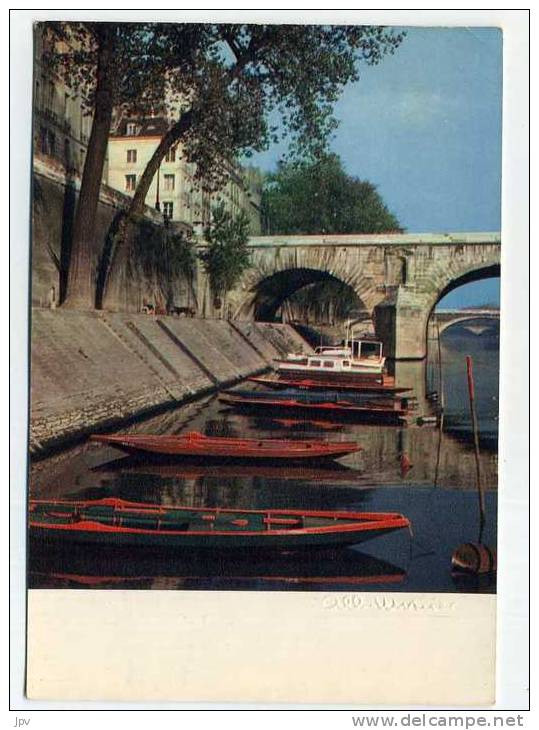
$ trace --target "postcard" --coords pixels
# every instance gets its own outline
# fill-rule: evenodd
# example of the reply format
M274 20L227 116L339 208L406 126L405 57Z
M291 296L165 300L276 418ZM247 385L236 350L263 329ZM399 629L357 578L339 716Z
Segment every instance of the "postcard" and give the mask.
M498 509L498 462L502 256L502 175L503 29L492 25L339 22L329 23L198 22L187 18L134 20L40 18L33 24L29 468L27 503L27 698L32 701L334 703L397 705L491 706L495 703Z

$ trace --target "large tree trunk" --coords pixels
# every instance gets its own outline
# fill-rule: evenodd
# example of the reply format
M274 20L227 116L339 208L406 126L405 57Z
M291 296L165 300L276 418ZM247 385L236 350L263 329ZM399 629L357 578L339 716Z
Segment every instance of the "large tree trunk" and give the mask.
M138 183L136 191L115 236L115 245L111 259L110 268L106 276L102 305L104 310L115 311L121 306L120 302L124 276L126 272L133 223L143 214L146 198L153 179L163 159L170 148L177 143L193 123L193 115L191 111L186 111L180 118L165 134L148 163Z
M111 124L114 96L113 92L114 80L114 60L116 27L105 24L97 31L98 45L97 78L94 115L73 228L73 235L65 299L63 303L64 307L83 309L93 309L95 302L95 224L101 183Z

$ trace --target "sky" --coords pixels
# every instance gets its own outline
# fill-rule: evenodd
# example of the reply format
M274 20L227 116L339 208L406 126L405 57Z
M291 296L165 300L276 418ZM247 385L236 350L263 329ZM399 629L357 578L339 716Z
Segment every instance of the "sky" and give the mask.
M340 123L331 143L331 150L339 154L347 173L374 183L389 208L408 232L499 231L501 227L501 111L502 95L502 34L497 28L406 28L407 36L394 55L384 58L378 66L361 66L359 81L346 87L335 108L335 115ZM499 303L499 279L489 279L457 288L439 304L449 307ZM267 151L254 156L249 162L266 170L273 169L285 146L274 146Z

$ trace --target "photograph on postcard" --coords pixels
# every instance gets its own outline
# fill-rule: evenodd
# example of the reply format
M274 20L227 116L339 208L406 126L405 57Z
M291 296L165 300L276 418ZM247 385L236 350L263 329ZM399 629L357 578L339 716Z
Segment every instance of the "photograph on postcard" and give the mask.
M30 454L28 588L214 591L317 591L494 594L496 585L498 398L501 234L502 31L497 28L51 21L34 24L31 318Z

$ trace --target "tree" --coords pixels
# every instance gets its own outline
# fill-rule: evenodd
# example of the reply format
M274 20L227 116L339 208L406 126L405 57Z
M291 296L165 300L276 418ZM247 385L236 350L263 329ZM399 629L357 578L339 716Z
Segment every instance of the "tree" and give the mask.
M319 155L326 145L336 122L332 115L332 108L345 84L358 79L358 68L361 63L376 64L388 53L392 53L402 41L403 35L392 30L374 26L215 25L200 25L191 56L192 63L172 68L167 75L167 98L176 112L175 120L161 140L138 182L137 188L119 235L109 274L109 282L119 281L121 271L129 256L131 225L141 214L151 182L168 150L180 142L186 161L196 164L196 178L199 185L209 192L218 190L226 181L230 164L239 153L248 156L279 139L279 126L272 121L275 113L282 119L281 133L289 139L291 154ZM105 307L115 308L114 288L110 288Z
M349 319L358 319L362 313L363 306L358 296L350 286L337 279L328 279L311 284L297 290L285 300L284 308L288 315L288 319L298 320L307 324L332 324Z
M199 255L209 279L210 286L216 308L220 308L222 299L237 283L246 269L250 266L250 255L247 247L248 241L249 221L243 210L235 218L221 203L213 208L211 224L206 227L204 234L208 245Z
M267 178L262 199L263 218L265 230L267 234L376 233L402 230L397 219L388 209L373 184L347 175L338 156L333 154L328 154L317 160L298 163L280 163L276 172Z
M291 153L313 155L321 154L336 123L331 110L345 84L357 80L360 63L377 64L386 53L393 53L403 39L403 34L379 26L325 26L222 24L128 24L88 23L80 24L50 24L51 32L61 41L63 35L76 35L75 52L55 50L50 56L54 65L72 76L87 97L94 116L75 224L66 300L68 306L93 307L93 265L90 256L95 230L95 217L106 146L113 106L139 114L165 107L173 121L155 151L139 181L133 200L115 235L116 247L110 258L110 270L105 278L105 304L114 307L114 294L109 285L127 263L134 221L142 214L148 189L167 150L180 142L187 161L196 163L198 183L208 191L217 191L225 182L230 164L237 154L264 149L280 136L273 112L282 119L281 133L289 138Z
M165 92L167 73L172 65L176 71L192 65L193 46L200 44L196 34L187 30L178 39L177 28L171 24L139 23L135 24L86 22L82 23L48 22L38 28L44 39L43 63L51 75L64 80L71 90L80 94L86 114L94 114L73 227L70 258L64 307L93 308L96 294L96 276L94 260L95 221L113 111L117 109L142 115L165 109Z

